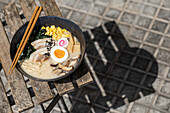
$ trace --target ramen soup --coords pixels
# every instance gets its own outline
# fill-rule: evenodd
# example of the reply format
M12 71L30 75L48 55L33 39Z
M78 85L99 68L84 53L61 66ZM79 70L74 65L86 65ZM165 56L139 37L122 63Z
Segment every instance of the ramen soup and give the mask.
M55 78L58 76L62 76L68 73L75 67L79 60L81 52L80 45L80 43L76 37L71 34L68 30L57 27L54 25L51 26L43 27L36 33L36 30L34 30L28 41L20 58L19 63L22 69L28 74L36 78L46 79L50 79Z

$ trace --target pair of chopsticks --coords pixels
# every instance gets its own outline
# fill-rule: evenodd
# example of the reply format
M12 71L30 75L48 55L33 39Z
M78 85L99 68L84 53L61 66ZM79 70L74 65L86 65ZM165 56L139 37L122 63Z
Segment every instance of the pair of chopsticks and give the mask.
M29 23L24 34L18 49L16 53L13 61L9 71L8 73L11 74L13 71L18 61L18 59L19 59L22 52L28 40L28 38L29 38L36 23L41 12L42 8L43 7L36 6L36 7Z

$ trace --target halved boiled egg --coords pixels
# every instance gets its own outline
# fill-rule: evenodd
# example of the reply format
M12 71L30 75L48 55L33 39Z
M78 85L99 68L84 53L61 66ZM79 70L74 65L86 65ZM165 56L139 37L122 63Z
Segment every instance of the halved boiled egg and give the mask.
M68 51L63 47L59 46L55 46L51 48L50 54L52 59L57 62L61 63L67 59L68 57Z

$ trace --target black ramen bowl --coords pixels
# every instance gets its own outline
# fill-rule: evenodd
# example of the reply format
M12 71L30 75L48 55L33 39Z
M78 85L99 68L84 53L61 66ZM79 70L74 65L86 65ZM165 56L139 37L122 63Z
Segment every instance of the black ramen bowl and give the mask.
M67 19L59 17L53 16L45 16L43 17L39 17L39 18L35 26L38 30L39 29L43 26L48 26L52 25L59 26L68 30L75 36L76 36L80 43L81 47L81 55L78 63L74 68L73 70L69 71L70 72L62 76L56 76L56 78L50 79L46 79L36 78L23 71L21 67L20 67L18 63L17 63L16 67L19 71L22 74L31 79L41 81L55 81L60 80L72 74L80 65L83 59L85 51L85 38L81 30L78 25L77 25L71 21ZM27 22L18 29L13 38L10 47L10 52L11 58L13 61L16 52L17 50L16 45L21 41L25 31L28 24L28 22Z

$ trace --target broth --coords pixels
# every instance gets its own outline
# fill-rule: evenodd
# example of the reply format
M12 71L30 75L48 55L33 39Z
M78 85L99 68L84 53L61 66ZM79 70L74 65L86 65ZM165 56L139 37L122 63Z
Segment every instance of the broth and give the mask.
M27 58L23 58L21 55L20 65L23 70L24 71L28 74L36 78L45 79L52 79L57 77L58 76L62 76L68 73L69 73L69 71L73 70L79 61L81 53L80 44L80 43L76 37L74 36L68 31L59 27L55 27L53 24L51 27L47 26L48 27L42 27L40 30L38 36L39 34L43 35L41 36L35 40L33 39L32 38L33 41L31 42L29 41L32 49L32 46L35 50L35 51L30 53ZM26 53L28 54L28 50Z

